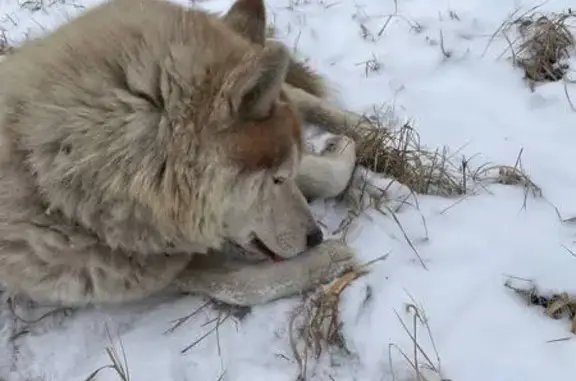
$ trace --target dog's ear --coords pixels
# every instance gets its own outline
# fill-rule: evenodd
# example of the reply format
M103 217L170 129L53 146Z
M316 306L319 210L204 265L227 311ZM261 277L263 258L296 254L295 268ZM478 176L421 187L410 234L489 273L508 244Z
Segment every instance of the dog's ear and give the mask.
M252 119L262 119L268 117L272 110L273 105L280 95L281 90L286 77L290 56L288 49L282 43L276 42L271 42L256 55L257 56L252 58L236 71L232 80L234 83L229 93L232 111L245 118Z
M265 8L263 0L237 0L222 18L225 23L235 31L253 43L261 45L264 45L266 36L266 19Z

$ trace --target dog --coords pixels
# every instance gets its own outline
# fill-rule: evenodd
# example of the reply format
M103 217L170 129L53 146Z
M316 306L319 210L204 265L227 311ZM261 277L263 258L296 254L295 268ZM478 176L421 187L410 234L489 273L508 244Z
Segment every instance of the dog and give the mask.
M320 77L304 65L295 61L283 43L267 38L263 0L237 0L225 15L219 16L200 9L190 9L162 0L111 0L94 7L46 35L24 44L0 64L0 285L9 292L24 294L36 302L72 306L127 303L165 292L198 293L228 304L250 306L301 293L358 265L354 251L339 241L325 238L310 211L307 200L341 194L352 177L355 162L354 127L364 123L359 116L328 104ZM302 123L317 124L338 135L321 154L308 151L302 137Z

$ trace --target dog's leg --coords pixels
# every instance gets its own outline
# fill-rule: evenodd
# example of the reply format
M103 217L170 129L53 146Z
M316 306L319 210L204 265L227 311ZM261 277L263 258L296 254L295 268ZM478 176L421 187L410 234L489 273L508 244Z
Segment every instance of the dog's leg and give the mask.
M405 185L393 178L380 173L373 172L362 166L358 166L352 175L352 179L350 185L346 194L346 198L360 209L363 210L369 207L381 207L384 203L392 212L397 212L401 210L404 205L417 204L414 193Z
M179 291L202 294L222 302L233 305L248 306L262 304L282 298L296 295L309 290L322 283L327 283L346 270L355 266L353 250L340 241L334 240L327 240L320 245L309 250L294 258L279 262L268 261L256 264L237 266L221 266L222 263L227 263L226 254L221 254L221 263L212 263L213 268L207 267L200 263L193 260L188 268L181 273L174 283L174 287ZM198 257L198 261L211 261L215 259L207 257Z
M59 229L65 227L54 225L44 227L34 224L15 224L11 226L0 225L0 284L4 286L9 293L25 294L36 302L62 305L70 307L83 306L91 304L114 304L139 300L160 292L187 266L192 256L185 254L163 255L131 255L96 244L91 238L67 233Z
M356 163L355 143L352 139L346 136L341 135L339 136L332 136L326 140L326 145L318 153L314 152L310 149L303 155L296 181L300 190L308 200L319 198L329 198L338 196L346 189L352 177Z
M190 293L204 295L228 304L244 306L263 304L274 300L299 294L320 284L329 282L348 268L354 268L356 264L353 250L339 241L329 240L291 259L279 262L266 261L255 264L231 259L230 253L188 254L139 256L132 258L117 252L105 254L100 251L92 255L84 250L99 250L85 246L83 253L60 256L56 253L43 251L41 255L20 244L3 242L0 246L4 255L0 259L0 280L7 286L10 293L23 293L36 302L71 307L80 307L93 304L117 304L136 301L158 294Z

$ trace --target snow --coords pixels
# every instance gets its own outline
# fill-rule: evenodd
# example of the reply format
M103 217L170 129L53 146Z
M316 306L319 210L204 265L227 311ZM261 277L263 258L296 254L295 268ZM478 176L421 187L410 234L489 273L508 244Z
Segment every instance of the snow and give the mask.
M397 116L412 120L423 144L431 148L446 146L478 164L488 162L514 165L521 148L523 165L543 191L544 198L525 197L522 187L495 185L463 200L419 195L419 209L407 208L397 214L402 230L393 219L371 211L361 218L349 241L366 262L389 252L387 260L374 264L369 275L359 279L344 291L340 307L344 338L350 354L328 351L319 359L313 380L385 381L410 379L415 373L391 343L412 358L413 344L398 317L412 330L412 315L404 306L415 302L426 315L434 342L430 340L423 325L418 327L418 342L435 362L434 345L441 362L442 378L457 381L533 381L567 379L576 374L576 342L571 338L569 321L546 318L541 308L531 307L503 284L511 276L533 280L542 290L576 292L576 259L566 249L574 248L574 227L559 220L576 216L576 149L576 114L571 110L562 82L541 85L531 92L520 70L511 67L505 38L491 36L512 13L518 15L540 4L540 12L560 12L576 5L576 0L553 0L543 3L531 0L353 0L267 0L270 16L280 33L280 37L329 79L341 104L360 113L385 104L393 104ZM110 345L108 329L118 351L120 336L132 381L232 380L295 381L299 372L288 340L288 322L300 299L291 298L255 308L243 319L229 318L215 331L184 354L179 352L215 326L218 311L206 307L171 334L163 334L175 320L191 313L206 302L200 297L152 300L123 307L89 309L50 319L38 330L0 348L0 380L84 381L95 369L110 363L104 348ZM98 0L55 1L36 11L29 1L22 7L13 0L0 0L0 25L12 43L54 27ZM344 213L330 203L316 202L314 210L327 226L336 227ZM232 1L206 0L199 5L218 12L227 9ZM14 329L15 322L3 313L1 336ZM104 369L96 380L119 380L117 373ZM428 267L425 271L403 234L403 229ZM366 72L366 60L377 59L380 70ZM576 99L576 88L568 83L567 91ZM381 36L376 35L393 13ZM369 34L364 39L361 24Z

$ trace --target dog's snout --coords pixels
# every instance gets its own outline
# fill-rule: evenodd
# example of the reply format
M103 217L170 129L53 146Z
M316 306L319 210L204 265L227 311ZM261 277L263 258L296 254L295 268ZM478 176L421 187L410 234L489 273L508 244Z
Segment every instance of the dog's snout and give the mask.
M321 244L324 239L324 238L323 234L321 230L317 228L315 228L315 229L307 234L307 248L313 248Z

